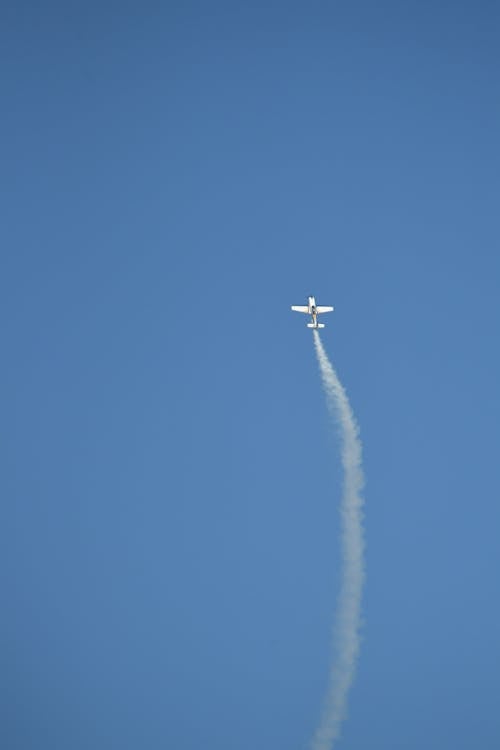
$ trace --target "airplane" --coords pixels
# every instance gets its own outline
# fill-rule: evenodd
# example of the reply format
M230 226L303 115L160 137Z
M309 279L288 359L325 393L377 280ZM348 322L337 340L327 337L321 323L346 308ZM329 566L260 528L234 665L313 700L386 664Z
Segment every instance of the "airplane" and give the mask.
M314 329L325 328L324 324L318 322L317 317L320 314L333 311L335 309L331 306L316 306L315 296L308 296L308 306L291 306L291 310L299 312L309 314L312 316L312 322L306 324L308 328Z

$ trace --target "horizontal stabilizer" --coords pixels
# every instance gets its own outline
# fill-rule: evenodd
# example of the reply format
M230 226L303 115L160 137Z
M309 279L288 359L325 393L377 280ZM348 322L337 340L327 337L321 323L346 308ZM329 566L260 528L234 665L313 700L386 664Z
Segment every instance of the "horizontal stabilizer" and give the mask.
M324 328L325 326L325 324L319 323L315 324L311 323L308 323L307 326L309 328L315 329L320 328Z

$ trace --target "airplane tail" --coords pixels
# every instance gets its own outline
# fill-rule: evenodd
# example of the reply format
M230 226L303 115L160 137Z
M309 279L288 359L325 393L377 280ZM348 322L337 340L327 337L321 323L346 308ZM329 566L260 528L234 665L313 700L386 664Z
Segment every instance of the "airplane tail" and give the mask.
M313 329L324 328L325 326L325 324L318 323L316 324L312 323L308 323L307 326L309 328Z

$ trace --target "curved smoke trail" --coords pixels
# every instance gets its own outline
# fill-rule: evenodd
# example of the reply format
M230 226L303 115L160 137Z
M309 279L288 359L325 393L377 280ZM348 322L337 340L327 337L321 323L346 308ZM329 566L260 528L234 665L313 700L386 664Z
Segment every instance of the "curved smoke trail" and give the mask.
M341 510L342 530L342 561L341 588L337 604L333 659L329 679L329 684L322 717L311 744L312 750L330 750L340 733L341 723L345 717L348 691L353 681L360 647L361 601L364 578L363 505L362 490L364 481L362 467L362 448L357 424L346 393L324 350L318 332L314 330L314 342L329 411L340 424L342 463L344 471L344 480Z

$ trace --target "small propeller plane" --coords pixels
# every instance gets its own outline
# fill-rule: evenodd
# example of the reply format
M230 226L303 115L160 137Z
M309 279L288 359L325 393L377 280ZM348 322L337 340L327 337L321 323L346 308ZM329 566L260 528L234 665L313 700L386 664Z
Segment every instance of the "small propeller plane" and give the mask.
M314 329L325 328L324 324L318 322L317 317L320 314L330 312L335 309L331 306L316 306L315 296L309 296L307 306L291 306L291 310L311 315L313 321L307 324L308 328Z

